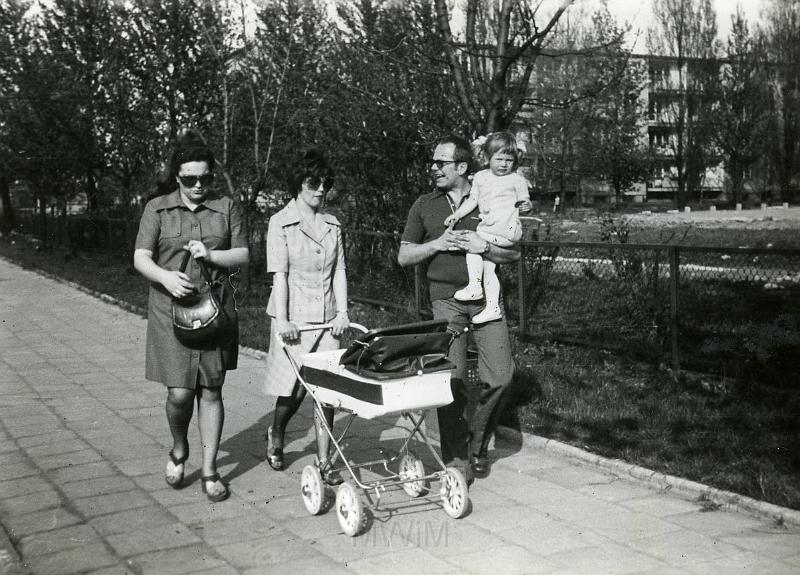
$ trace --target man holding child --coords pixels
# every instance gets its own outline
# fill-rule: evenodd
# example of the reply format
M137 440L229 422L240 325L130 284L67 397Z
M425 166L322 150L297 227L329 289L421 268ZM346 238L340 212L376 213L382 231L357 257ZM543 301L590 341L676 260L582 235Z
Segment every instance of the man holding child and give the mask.
M488 445L497 424L501 396L513 378L514 368L507 322L504 315L497 320L471 324L473 318L484 309L484 301L460 301L453 296L469 283L465 254L478 254L497 265L517 261L520 253L515 246L502 247L483 238L475 232L478 222L478 207L453 226L447 227L443 224L469 197L471 188L472 148L466 140L456 136L451 136L439 141L430 164L436 190L418 197L409 212L398 255L399 265L410 266L427 261L427 274L434 319L447 319L450 328L461 334L469 326L478 350L478 372L481 383L480 394L474 414L468 423L466 416L468 394L465 382L467 337L459 337L452 343L449 358L456 366L452 382L454 402L438 409L442 458L447 465L463 469L469 482L473 476L484 476L489 473Z

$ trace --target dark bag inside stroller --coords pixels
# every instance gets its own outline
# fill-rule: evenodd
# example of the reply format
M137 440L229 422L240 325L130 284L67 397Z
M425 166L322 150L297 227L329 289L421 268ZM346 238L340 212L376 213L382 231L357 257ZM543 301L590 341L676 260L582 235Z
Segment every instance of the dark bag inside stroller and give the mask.
M447 330L447 320L433 320L371 330L358 338L350 345L340 359L340 363L359 375L381 380L401 378L423 373L453 369L454 365L446 359L450 345L454 338L454 334Z

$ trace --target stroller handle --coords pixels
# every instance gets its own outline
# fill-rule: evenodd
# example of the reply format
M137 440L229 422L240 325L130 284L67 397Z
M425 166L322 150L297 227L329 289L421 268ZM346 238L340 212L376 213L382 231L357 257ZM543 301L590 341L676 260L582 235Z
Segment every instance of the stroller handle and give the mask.
M298 326L299 332L310 331L325 330L330 329L334 326L330 323L324 324L313 324ZM349 327L360 331L364 333L370 330L361 324L350 322Z
M326 323L324 324L311 324L298 326L298 331L301 332L311 331L328 330L334 326L330 323ZM349 328L355 329L365 333L369 331L369 329L362 325L357 323L350 323ZM285 347L284 337L279 334L277 340L282 347Z

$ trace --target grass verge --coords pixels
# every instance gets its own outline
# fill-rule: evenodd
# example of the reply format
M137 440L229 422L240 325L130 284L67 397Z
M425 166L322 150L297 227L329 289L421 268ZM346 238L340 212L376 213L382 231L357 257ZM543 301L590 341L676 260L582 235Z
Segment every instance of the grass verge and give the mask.
M712 380L700 374L675 373L615 356L608 352L551 344L530 344L515 340L515 356L519 367L502 422L532 433L568 443L603 456L617 458L664 473L674 475L786 507L800 510L800 392L794 383L770 387L723 380ZM61 251L39 251L23 242L0 241L0 255L25 268L41 270L138 306L146 308L147 284L131 267L129 259L104 253L69 257ZM267 349L268 325L264 311L266 294L242 292L241 343L251 348ZM363 305L352 306L352 320L371 327L391 325L413 320L410 315Z

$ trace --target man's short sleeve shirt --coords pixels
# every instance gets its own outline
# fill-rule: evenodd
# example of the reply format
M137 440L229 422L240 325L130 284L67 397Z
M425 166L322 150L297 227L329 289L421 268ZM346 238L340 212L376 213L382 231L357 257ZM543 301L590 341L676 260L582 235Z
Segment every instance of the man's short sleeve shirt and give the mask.
M419 197L411 207L401 241L416 244L423 244L440 237L445 230L444 220L451 214L457 206L453 206L445 192L437 190ZM453 252L439 252L427 262L427 277L432 301L450 298L459 289L465 286L468 282L465 253L458 251ZM475 231L478 223L478 212L477 208L455 225L455 229Z

